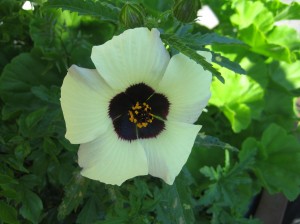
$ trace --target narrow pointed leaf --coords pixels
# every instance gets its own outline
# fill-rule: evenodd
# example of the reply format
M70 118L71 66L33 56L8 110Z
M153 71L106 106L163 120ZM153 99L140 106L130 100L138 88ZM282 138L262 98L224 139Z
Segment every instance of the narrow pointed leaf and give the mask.
M224 78L220 75L222 74L216 70L210 63L206 61L204 57L200 55L193 49L187 46L189 45L185 44L183 40L178 37L174 35L168 34L161 34L161 37L164 42L190 58L199 64L203 66L204 69L209 71L215 76L223 83L225 82Z

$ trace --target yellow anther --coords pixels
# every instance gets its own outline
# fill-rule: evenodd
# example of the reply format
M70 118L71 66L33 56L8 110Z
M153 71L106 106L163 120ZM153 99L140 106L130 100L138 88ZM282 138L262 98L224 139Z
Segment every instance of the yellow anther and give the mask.
M134 110L141 109L143 107L141 106L140 106L139 102L136 102L135 106L132 106L133 111Z
M132 122L134 122L134 117L132 111L129 110L129 120Z
M147 103L143 102L140 106L140 103L139 102L135 102L137 103L128 110L129 120L130 122L135 123L138 128L141 128L146 127L153 121L154 117L151 113L149 113L151 110L151 108Z

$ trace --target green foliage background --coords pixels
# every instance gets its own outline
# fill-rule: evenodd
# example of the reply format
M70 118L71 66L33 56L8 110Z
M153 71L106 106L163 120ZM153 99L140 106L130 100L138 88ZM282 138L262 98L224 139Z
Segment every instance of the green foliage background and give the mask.
M68 68L73 64L88 68L93 68L90 56L92 46L102 44L127 28L119 20L124 1L64 0L33 0L34 11L22 10L23 0L0 0L0 92L1 96L0 143L0 223L95 223L100 224L139 223L211 223L215 224L242 223L261 223L246 215L252 199L263 188L272 193L282 192L288 199L293 200L300 194L300 162L299 119L294 100L300 95L300 40L296 31L286 26L275 26L274 22L285 19L300 19L300 4L295 2L288 6L276 0L251 1L247 0L202 0L202 4L208 4L218 16L221 24L212 31L193 22L181 23L172 14L173 1L145 0L134 0L144 17L138 21L148 28L156 27L160 29L162 40L168 45L171 54L182 52L213 73L212 95L207 113L203 113L198 122L203 125L202 133L198 135L191 155L186 165L172 186L168 186L158 179L149 176L136 178L127 181L120 187L107 185L81 177L77 163L77 145L72 145L64 138L65 128L59 101L61 84ZM212 51L214 63L210 64L197 54L197 50Z

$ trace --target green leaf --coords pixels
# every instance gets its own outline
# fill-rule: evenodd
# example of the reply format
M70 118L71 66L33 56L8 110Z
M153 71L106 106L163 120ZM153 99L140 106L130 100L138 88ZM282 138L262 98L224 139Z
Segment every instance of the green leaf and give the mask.
M5 198L14 200L19 201L21 197L20 196L20 192L18 192L15 190L10 187L12 186L7 185L9 186L4 186L4 188L2 184L3 189L4 190L0 191L0 196L3 197L7 197Z
M247 76L242 76L234 74L228 74L228 71L221 69L223 74L226 79L226 85L223 85L218 82L212 82L212 97L210 100L211 104L219 107L219 109L223 112L230 122L234 132L239 132L244 129L248 127L250 123L252 118L259 118L263 107L263 98L264 92L260 85L253 80Z
M167 0L163 1L157 0L150 1L146 0L137 0L140 2L144 4L148 7L154 9L158 11L165 11L169 9L170 9L171 4L173 4L173 1L171 0Z
M20 214L26 219L32 222L33 223L39 223L39 221L41 217L41 213L43 209L43 205L41 200L39 196L33 192L29 190L25 189L23 192L22 201L22 205L20 209Z
M1 174L0 172L0 185L13 184L18 184L18 181L16 180L12 177L8 175L4 174Z
M65 188L65 195L58 209L58 220L62 220L82 203L84 196L88 186L88 180L83 177L78 173L74 173L73 177L70 181Z
M71 144L68 140L65 140L67 139L63 137L63 138L58 139L59 143L67 150L71 152L77 152L78 148L78 145Z
M40 59L35 57L28 53L22 53L13 59L12 62L5 67L2 74L0 78L0 92L2 100L8 104L6 105L11 105L17 108L24 108L29 109L29 108L37 105L38 101L31 92L32 86L36 86L43 85L47 86L59 83L59 79L56 73L53 72L46 69L44 62Z
M275 27L272 31L268 33L268 36L261 32L253 24L247 28L240 31L241 39L251 46L253 51L260 54L270 57L272 57L277 60L282 60L291 63L297 59L297 51L293 52L294 48L293 46L289 46L289 42L296 40L295 35L296 31L293 29L285 26ZM282 38L282 34L284 29L288 29L291 36L291 41L286 41L286 38ZM297 45L296 41L294 44L292 45ZM277 41L276 38L281 38Z
M10 224L18 224L19 222L17 218L17 212L14 208L7 204L3 201L0 201L0 220L3 222Z
M47 137L45 137L43 143L43 147L44 151L52 157L54 157L58 155L60 151L55 143L51 138Z
M32 189L38 185L42 185L42 181L40 177L33 174L29 174L27 175L23 175L19 180L21 185L22 183L22 186L26 186L26 188L31 189Z
M269 32L267 36L267 40L270 45L274 45L278 48L282 48L282 52L285 54L283 59L287 58L289 60L284 60L287 62L295 62L297 58L297 53L299 56L300 48L300 40L298 34L296 30L290 27L286 26L277 26ZM283 58L276 55L276 56L271 53L274 51L272 48L267 48L267 50L270 50L270 55L275 58Z
M189 47L188 46L184 41L184 40L174 35L168 34L161 34L160 36L164 42L190 58L199 64L203 66L204 69L209 71L214 75L223 83L224 83L224 79L221 75L221 73L216 70L211 64L207 62L205 58L197 53L196 51Z
M53 8L60 8L64 10L69 10L73 12L78 12L79 15L88 15L92 16L97 17L102 20L104 20L112 22L117 23L119 15L120 9L106 2L95 1L97 2L86 0L87 1L79 0L51 0L44 4L44 7Z
M205 206L209 206L207 210L208 213L212 213L212 223L224 224L231 223L248 223L246 219L244 219L244 215L247 211L252 198L260 189L252 179L248 173L248 171L252 166L255 160L256 151L254 150L243 157L242 157L232 165L229 156L225 156L225 162L223 167L219 165L215 168L206 166L200 169L200 172L206 176L211 182L210 184L201 197L199 201L200 205ZM249 223L251 223L249 219Z
M29 142L24 142L20 144L15 148L15 154L16 158L20 160L21 161L23 161L31 152L31 148Z
M300 6L299 2L294 1L292 2L284 8L276 15L275 19L276 21L285 20L295 20L300 19L300 13L299 15L300 10Z
M260 143L253 138L248 138L243 144L241 153L241 157L246 154L252 151L257 151L257 155L255 159L255 163L252 168L262 185L264 187L272 194L281 192L290 200L296 199L300 192L300 178L299 174L300 166L300 143L294 136L290 135L281 127L275 124L272 124L265 130Z
M219 35L220 34L214 33L208 33L201 35L203 34L196 33L198 34L184 34L184 35L180 37L183 38L190 47L194 49L201 49L199 48L204 46L202 45L226 44L231 45L245 45L242 41L235 39Z
M246 72L238 63L231 61L227 58L222 56L219 54L212 52L213 57L212 58L212 62L214 62L220 65L221 66L226 68L236 73L241 74L246 74Z
M76 221L79 223L85 224L88 223L95 223L95 218L96 220L99 215L99 211L102 209L99 206L99 198L91 197L90 197L88 201L85 204L80 212Z
M265 74L269 74L269 69L268 64L265 63L265 57L253 52L247 47L233 48L232 46L222 45L218 46L214 45L212 48L213 55L216 52L227 58L231 61L234 62L242 67L242 69L246 70L246 74L256 81L258 83L265 89L268 83L269 79L269 77ZM227 69L232 70L225 65L224 67L229 68ZM214 60L218 60L217 58Z
M94 224L123 224L127 222L128 222L128 220L124 218L120 217L116 217L118 218L111 218L107 220L103 221L94 222Z
M93 38L96 39L95 44L101 43L104 34L106 34L105 30L105 25L99 26L100 22L96 18L84 17L79 16L78 13L68 11L54 10L46 10L42 15L37 14L30 24L30 35L34 42L35 51L40 50L43 54L42 58L47 62L45 69L51 70L49 69L56 67L60 73L65 71L72 64L76 64L83 67L93 68L93 66L90 58L89 58L92 46L90 42ZM99 25L94 26L85 20L90 20ZM101 32L97 31L101 28ZM98 36L96 38L92 36ZM110 26L106 24L107 27Z
M274 22L273 16L272 13L267 10L262 2L258 1L239 0L232 6L236 9L236 14L232 15L230 19L231 19L232 23L237 25L240 29L243 29L249 27L250 25L254 25L259 30L266 32L272 29Z
M184 169L181 173L176 179L173 185L171 186L164 184L160 197L162 198L157 208L158 220L165 224L173 223L176 224L188 224L195 223L195 217L193 211L193 207L191 195L191 191L188 185L192 182L189 179L189 175L188 171Z
M293 100L293 96L288 92L284 90L281 86L277 86L275 85L277 84L273 83L272 84L268 89L266 92L264 99L266 103L265 106L263 116L263 123L258 124L258 126L262 127L262 132L266 129L266 125L273 123L276 123L285 128L288 130L294 129L295 125L295 121L296 123L295 116L296 116L294 111L295 101ZM278 106L278 99L280 99L280 105L282 105L283 106ZM263 128L262 124L264 124Z
M46 176L47 172L49 169L50 162L49 161L49 156L46 154L45 154L43 150L38 150L33 152L32 152L30 156L32 158L33 162L33 163L30 170L33 174L38 176L41 178Z
M16 158L14 157L16 156L7 155L9 156L2 156L0 157L0 161L7 164L13 168L13 169L23 172L27 173L29 172L24 166L23 161Z
M300 69L300 61L298 61L291 64L289 64L285 62L278 62L272 63L271 68L270 74L272 79L273 80L279 85L283 86L286 90L290 91L299 90L300 88L300 77L299 73Z
M225 143L221 141L217 138L212 136L205 135L200 133L200 134L197 135L195 140L194 147L199 147L199 146L211 148L211 147L215 147L223 149L227 149L231 151L236 152L238 151L238 149L234 147L227 143Z
M43 47L48 49L54 46L59 46L63 34L68 37L65 33L64 30L65 32L66 27L63 28L62 24L64 21L66 26L66 22L61 12L57 10L52 10L52 11L44 13L42 16L38 17L38 16L33 20L32 20L30 24L30 28L29 32L31 37L34 42L34 46L38 46ZM70 14L70 11L66 13Z
M31 129L35 127L40 120L42 120L42 119L47 111L47 107L42 107L44 108L41 108L30 113L25 119L25 123L27 127L27 128Z
M206 166L211 166L215 167L219 165L223 165L224 163L225 155L227 150L235 153L239 150L229 144L221 141L217 137L207 136L202 134L198 134L195 141L191 154L186 164L192 175L197 183L202 186L207 187L207 180L199 171L201 167Z
M56 104L60 104L59 100L60 96L60 88L56 86L52 86L49 88L44 87L46 86L35 86L31 88L31 92L37 97L42 100L46 102Z
M295 30L286 26L274 26L274 18L272 13L259 1L254 2L246 0L238 0L234 6L235 11L236 9L236 14L232 15L231 18L232 23L238 26L238 35L240 39L246 43L251 46L251 50L260 54L279 60L283 60L289 63L296 61L297 57L299 57L299 47L300 41Z
M226 106L222 108L223 111L225 116L226 116L231 123L233 131L238 133L239 132L244 129L246 129L249 125L251 121L251 110L248 105L235 103L237 104L234 104L229 107Z
M252 184L252 181L247 172L248 170L254 162L255 150L253 152L248 154L244 157L241 157L239 162L235 163L235 165L231 166L229 161L225 163L224 167L218 166L215 168L206 166L200 169L200 172L210 179L213 182L206 191L202 198L200 199L200 203L204 205L209 205L217 202L222 203L227 206L237 206L234 201L239 201L239 197L243 194L236 195L236 190L239 188L245 188L244 191L249 191L253 190L250 186L246 187L243 185L248 184ZM248 200L243 200L244 206L248 206ZM251 198L251 195L247 195L248 198Z

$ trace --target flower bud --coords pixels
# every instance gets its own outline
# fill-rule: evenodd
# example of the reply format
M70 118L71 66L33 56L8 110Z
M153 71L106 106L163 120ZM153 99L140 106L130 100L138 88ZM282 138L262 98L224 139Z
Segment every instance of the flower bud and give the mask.
M144 17L145 15L143 7L141 5L133 3L127 3L121 8L120 18L119 18L121 23L127 28L132 28L139 27L144 25Z
M201 5L200 0L175 0L175 2L173 8L173 15L180 21L184 23L186 23L191 22L195 20L197 16L197 12L201 7Z

